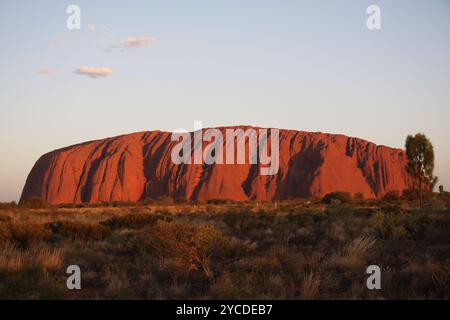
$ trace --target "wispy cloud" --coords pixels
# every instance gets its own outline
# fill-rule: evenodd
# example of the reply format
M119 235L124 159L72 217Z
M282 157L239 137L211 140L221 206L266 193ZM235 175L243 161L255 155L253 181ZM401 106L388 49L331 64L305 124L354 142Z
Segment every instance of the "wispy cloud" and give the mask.
M38 72L41 75L48 76L52 75L56 73L56 70L49 68L41 68L43 69L39 69Z
M127 37L123 39L122 40L122 44L126 47L140 47L149 44L155 40L154 38L150 37Z
M104 41L104 42L106 46L106 51L110 51L114 49L121 50L119 51L124 51L128 50L132 48L136 48L145 46L154 42L156 40L152 37L143 36L141 37L126 37L118 41L110 37Z
M74 70L73 73L75 74L84 75L88 76L92 78L105 77L110 75L114 72L111 68L103 67L97 67L81 66L81 67Z

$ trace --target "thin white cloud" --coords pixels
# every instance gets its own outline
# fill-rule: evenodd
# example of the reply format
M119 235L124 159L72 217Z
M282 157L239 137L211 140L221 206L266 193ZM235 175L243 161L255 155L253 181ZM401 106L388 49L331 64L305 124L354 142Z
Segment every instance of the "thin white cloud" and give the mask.
M126 47L130 47L128 48L135 47L140 47L149 44L154 41L154 38L150 37L127 37L123 39L122 40L122 44Z
M52 75L56 73L56 70L49 68L41 68L43 69L39 69L38 72L41 75L48 76Z
M92 78L105 77L110 75L114 72L111 68L103 67L97 67L81 66L81 67L74 70L73 73L81 75L85 75L90 77Z
M119 41L115 40L113 37L109 36L103 43L104 43L106 47L105 50L107 52L114 50L126 51L132 48L136 48L145 46L155 41L155 39L154 38L145 36L141 37L126 37L122 39Z

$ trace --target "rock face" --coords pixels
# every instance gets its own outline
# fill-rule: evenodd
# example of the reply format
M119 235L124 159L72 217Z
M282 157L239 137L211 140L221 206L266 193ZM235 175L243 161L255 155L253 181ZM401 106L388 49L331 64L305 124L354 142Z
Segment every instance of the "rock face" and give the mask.
M163 196L192 200L231 199L236 201L285 199L299 197L322 196L330 192L340 190L353 193L360 192L367 198L379 196L391 190L402 190L409 187L411 183L405 168L407 159L404 151L374 144L360 139L338 135L288 130L279 130L279 169L277 175L259 175L259 164L174 164L171 159L172 148L178 143L171 140L171 133L158 131L142 132L88 142L53 151L42 156L34 166L28 177L21 196L21 201L35 197L39 197L52 204L112 201L137 201L147 198L157 198ZM223 132L226 128L217 128Z

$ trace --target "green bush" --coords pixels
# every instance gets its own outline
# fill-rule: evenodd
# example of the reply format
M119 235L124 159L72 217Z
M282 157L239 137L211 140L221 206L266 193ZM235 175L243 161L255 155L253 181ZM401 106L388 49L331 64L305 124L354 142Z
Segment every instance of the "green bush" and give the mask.
M171 205L175 204L175 202L173 198L169 196L160 196L158 199L158 204L167 205Z
M364 194L360 192L358 192L354 194L354 199L358 201L363 201L364 199Z
M424 235L429 224L429 220L427 219L425 215L419 212L411 212L405 216L405 227L408 232L410 238L417 240L422 239Z
M38 197L33 197L21 203L21 206L32 209L38 209L47 208L48 206L46 202L42 199Z
M154 205L157 204L157 200L153 198L148 197L140 201L140 204L144 206L150 205Z
M114 230L117 229L122 229L126 228L133 229L139 229L147 225L154 225L157 220L161 219L161 217L157 215L153 214L129 214L124 216L115 216L101 222L100 224Z
M377 230L379 236L383 239L392 239L396 240L406 238L416 240L420 240L424 235L427 229L429 222L425 215L419 212L411 211L413 212L386 212L380 211L374 214L373 219L375 230Z
M230 204L234 203L234 201L229 199L211 199L207 201L207 204L219 205Z
M437 212L441 212L445 210L446 208L446 204L443 198L444 197L436 196L432 196L425 202L423 210L428 213Z
M12 239L18 243L22 247L27 247L34 243L37 243L44 240L49 240L51 236L51 231L45 226L41 224L30 221L25 222L12 222L10 225L11 229Z
M402 198L404 198L406 200L411 201L418 200L419 198L419 194L417 190L411 189L404 189L402 193Z
M68 238L72 240L102 240L109 236L111 232L108 228L102 225L93 223L88 223L68 221L57 221L45 225L52 231L54 235L64 238Z
M114 201L109 205L112 207L131 207L136 206L136 202L130 201Z
M27 268L11 275L3 279L0 283L0 299L3 300L9 299L18 300L23 300L40 299L44 300L61 299L65 298L65 294L67 290L64 285L65 282L61 279L57 279L53 276L46 273L40 268Z
M392 191L388 191L383 197L383 200L389 202L397 201L400 200L400 195L398 190L390 190Z
M17 205L15 201L11 201L13 202L5 203L0 203L0 210L9 209L13 209L17 208Z
M0 220L0 241L8 241L12 239L12 232L11 228L10 223L6 222L1 222Z
M252 214L245 212L237 211L233 210L228 212L223 215L223 221L233 234L239 236L250 228L254 222L252 218Z
M325 195L322 200L323 203L328 204L352 204L353 202L353 198L350 192L340 191L336 191ZM337 199L339 203L336 202Z

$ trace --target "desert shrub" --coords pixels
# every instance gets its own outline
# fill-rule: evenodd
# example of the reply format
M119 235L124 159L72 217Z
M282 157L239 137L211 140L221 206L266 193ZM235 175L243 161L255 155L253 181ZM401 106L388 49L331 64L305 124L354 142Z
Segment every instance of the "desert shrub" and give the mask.
M447 213L441 216L432 218L426 215L427 221L427 228L424 236L426 240L432 243L437 246L441 246L443 250L441 251L445 251L445 256L450 258L450 214Z
M373 221L374 228L381 239L387 239L391 237L392 235L392 229L396 223L397 218L395 214L388 214L382 211L379 211L374 214L372 219Z
M20 205L26 208L34 209L38 209L47 208L48 205L47 204L44 200L38 197L34 197L24 201L24 202Z
M102 282L105 283L105 294L108 299L135 299L137 298L136 294L133 290L131 283L126 270L121 269L119 265L112 265L107 268L103 277L102 278Z
M354 194L354 200L361 201L365 200L364 199L364 194L360 192L358 192Z
M7 203L0 203L0 210L11 209L15 209L17 206L16 202L14 201Z
M73 203L65 203L63 204L58 204L57 207L60 208L75 208L82 207L77 204Z
M45 240L49 240L51 236L51 231L43 225L32 221L21 222L13 221L10 225L11 229L12 239L18 243L22 247L27 247L32 244Z
M142 237L144 244L150 252L161 258L167 257L175 259L181 267L188 271L200 271L209 279L214 276L214 262L222 261L234 257L239 247L236 242L223 235L218 229L209 225L191 225L187 223L170 223L162 221L158 221L156 225L148 227L142 230Z
M175 197L174 200L175 203L178 204L187 204L189 202L187 198L186 200L186 197Z
M53 233L55 235L65 239L67 238L73 240L91 240L95 241L102 240L109 236L111 232L108 228L102 225L93 223L76 222L72 221L56 221L46 225Z
M230 204L234 203L234 201L229 199L209 199L207 202L207 204L222 205L226 204Z
M109 206L114 207L131 207L136 206L137 203L132 201L112 201Z
M234 281L230 272L224 272L217 278L210 288L210 294L212 299L238 299L241 297L243 289L241 286L236 286Z
M312 230L304 227L303 228L299 228L293 236L288 239L288 245L291 246L311 246L317 244L318 240L315 236Z
M444 194L439 195L439 198L445 203L447 210L450 210L450 192L444 192Z
M371 207L377 207L379 206L383 203L382 199L376 198L368 198L370 199L366 199L360 203L364 206Z
M423 238L424 235L429 224L429 220L427 219L425 215L419 212L411 212L405 216L405 228L408 232L409 237L416 240Z
M288 214L285 218L286 223L289 224L294 225L297 227L304 227L314 222L314 217L322 215L322 212L321 212L317 210L313 210L315 211L296 213L292 213Z
M154 225L158 219L162 219L162 217L158 215L150 214L129 214L124 216L115 216L108 219L104 221L100 222L100 224L114 230L127 228L132 229L139 229L147 225Z
M8 215L2 215L4 214L0 215L0 223L8 223L12 221L12 218Z
M272 226L275 222L276 214L273 212L259 211L256 215L256 217L254 217L265 224L267 224L270 226Z
M427 199L427 201L425 203L423 208L424 212L429 213L445 211L446 207L445 201L440 197L434 196Z
M405 238L416 239L416 240L424 236L428 223L426 217L419 213L406 212L394 213L389 213L380 211L375 213L372 219L374 227L381 239L392 239L396 240Z
M173 198L169 196L160 196L158 199L158 204L167 205L173 205L175 202Z
M432 299L441 299L447 295L450 288L450 284L448 280L450 275L450 271L447 266L431 258L415 260L410 261L407 265L396 273L395 281L390 285L390 290L388 298L395 299L405 294L404 290L407 288L407 296L411 297L412 296L422 298L426 296Z
M277 274L267 276L267 278L263 278L259 273L250 272L245 274L225 272L224 271L210 287L210 298L215 299L264 299L273 298L282 299L283 297L282 292L278 291L286 291L283 279ZM273 294L272 291L277 291L277 294Z
M406 200L411 201L418 200L419 198L419 194L417 190L413 189L404 189L402 193L402 198L404 198Z
M153 205L157 204L157 200L153 198L148 197L144 198L144 199L140 201L141 205L145 206L149 205Z
M12 232L10 223L6 222L1 222L0 220L0 241L7 241L12 239Z
M0 282L0 300L11 299L15 300L18 299L22 300L39 299L47 300L52 299L63 299L67 290L65 287L65 282L61 279L57 279L53 276L45 272L42 268L36 267L28 267L30 268L25 268L6 277Z
M381 211L382 211L389 214L395 214L399 215L405 212L404 211L404 210L400 204L383 203L380 207Z
M326 214L328 218L334 219L338 219L343 217L345 218L349 218L354 214L355 210L354 206L348 204L338 205L333 205L333 204L326 208L325 213ZM333 199L332 202L337 200Z
M397 201L400 200L400 195L398 190L390 190L392 191L388 191L383 197L383 200L389 202Z
M327 233L327 234L332 241L337 243L341 243L348 239L348 235L345 227L345 223L343 223L340 221L333 221L328 224Z
M227 227L231 230L232 233L237 235L239 236L244 232L249 229L249 228L252 224L252 215L249 213L245 212L233 211L229 211L223 215L223 221Z
M353 203L353 198L350 192L340 191L336 191L325 195L322 200L323 203L328 204L349 204ZM340 202L338 203L336 201L336 200Z

